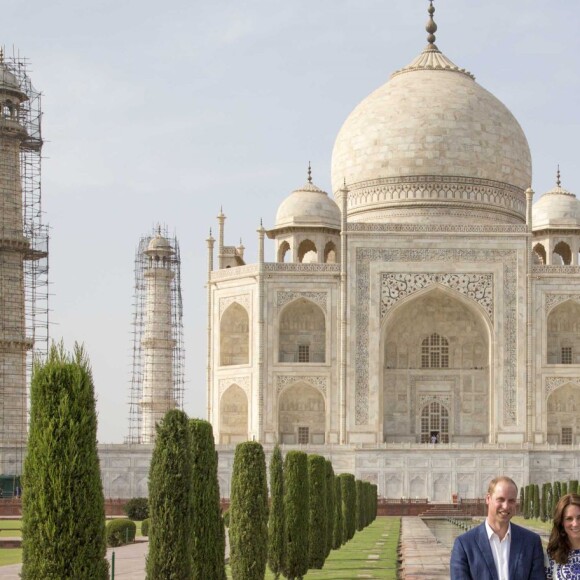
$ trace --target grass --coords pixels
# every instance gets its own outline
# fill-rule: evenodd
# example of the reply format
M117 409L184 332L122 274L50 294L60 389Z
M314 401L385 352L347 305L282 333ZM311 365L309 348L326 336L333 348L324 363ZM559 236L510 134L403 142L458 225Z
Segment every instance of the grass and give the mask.
M0 537L21 537L22 519L11 519L9 520L0 520ZM22 562L22 548L0 548L0 566L15 564ZM136 537L141 536L141 522L135 522L137 526Z
M514 516L511 521L518 525L525 527L530 527L538 530L542 530L550 533L552 529L553 525L551 520L544 522L539 519L526 519L521 516Z
M397 552L400 530L400 517L378 517L373 523L362 531L356 533L353 539L338 550L332 550L322 570L310 570L305 577L309 579L331 579L335 580L356 578L360 574L367 578L396 579L397 575L398 557ZM265 578L269 580L275 577L268 569ZM380 558L371 560L367 557L371 554L377 554ZM228 578L232 577L228 566Z

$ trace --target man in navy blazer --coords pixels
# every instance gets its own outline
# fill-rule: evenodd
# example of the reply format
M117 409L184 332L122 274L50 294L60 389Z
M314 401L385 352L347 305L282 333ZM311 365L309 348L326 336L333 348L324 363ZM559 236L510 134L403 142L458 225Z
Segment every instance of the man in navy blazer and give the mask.
M488 514L484 523L459 536L455 541L451 555L450 570L452 580L545 580L544 559L541 541L538 535L522 527L509 523L515 512L518 492L517 486L511 478L501 476L490 482L486 499Z

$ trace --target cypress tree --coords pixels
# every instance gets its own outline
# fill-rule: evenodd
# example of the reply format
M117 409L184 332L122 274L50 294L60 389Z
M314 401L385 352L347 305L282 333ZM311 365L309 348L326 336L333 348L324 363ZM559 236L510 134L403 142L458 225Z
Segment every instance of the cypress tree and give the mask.
M553 485L552 502L552 511L551 516L553 520L553 513L556 508L557 505L561 496L561 491L560 482L556 481Z
M193 498L193 464L192 439L187 415L179 409L170 409L156 429L156 439L150 466L149 479L149 508L150 512L149 549L146 566L146 576L148 580L169 580L175 578L192 578Z
M354 537L356 529L356 487L354 475L346 473L340 475L341 484L343 527L343 543L345 543Z
M547 521L547 485L545 482L542 486L541 500L540 513L540 517L543 522Z
M567 482L561 482L561 496L566 495L568 492L568 486Z
M364 511L363 482L360 480L355 480L355 516L356 530L361 532L364 527Z
M538 483L533 485L534 508L533 517L537 520L540 516L540 500L539 487Z
M576 494L578 494L578 480L571 480L569 483L569 493Z
M265 455L262 446L258 442L248 441L237 445L235 452L232 477L229 536L230 540L230 560L232 575L236 580L255 580L264 578L267 560L268 538L268 500Z
M46 362L34 364L31 386L31 401L28 446L23 475L23 516L22 525L23 553L22 578L30 580L47 579L76 579L99 580L108 578L108 564L106 560L105 520L104 501L97 448L97 419L95 409L94 385L89 361L82 347L75 345L74 354L68 355L61 344L51 346Z
M279 578L284 566L286 551L286 543L284 509L284 494L283 463L281 451L278 445L276 445L273 452L270 462L269 470L270 474L270 495L271 499L268 526L268 564L270 569L274 574L276 578Z
M200 419L191 419L189 425L191 434L193 461L193 506L192 562L193 570L192 578L200 580L210 578L217 580L225 580L225 533L223 519L221 515L220 494L217 470L218 466L218 460L211 423Z
M525 493L525 486L520 487L520 509L521 515L526 519L527 507Z
M551 481L546 484L547 491L547 495L546 516L547 520L551 520L552 519L553 507L552 500L553 502L553 491Z
M309 496L309 568L316 569L322 569L326 558L326 528L327 524L326 499L326 460L321 455L308 455Z
M372 515L371 514L372 506L371 502L372 498L372 487L370 482L366 481L362 483L363 485L364 509L364 527L367 527L371 522Z
M343 530L342 505L341 480L338 475L334 477L335 499L335 513L333 525L333 549L335 550L340 548L344 542L343 537Z
M286 524L286 560L283 574L289 579L302 578L308 570L309 558L309 499L308 462L306 453L299 451L289 451L286 455L284 462L284 481L285 485L284 502L284 513Z
M326 469L325 473L326 479L326 511L327 515L326 538L326 553L325 557L328 557L333 546L333 538L335 515L336 511L335 504L335 476L331 461L326 460Z
M371 522L376 520L377 515L378 501L378 487L376 484L372 484L372 517Z

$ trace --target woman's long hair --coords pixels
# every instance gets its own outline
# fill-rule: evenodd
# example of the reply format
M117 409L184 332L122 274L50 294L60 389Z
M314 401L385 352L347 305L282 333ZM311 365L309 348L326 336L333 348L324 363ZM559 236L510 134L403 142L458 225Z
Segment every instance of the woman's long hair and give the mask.
M555 561L560 564L564 564L567 562L571 548L568 536L564 528L564 513L567 506L572 505L580 506L580 495L576 494L566 494L560 498L555 510L553 520L553 527L550 536L547 548L548 555Z

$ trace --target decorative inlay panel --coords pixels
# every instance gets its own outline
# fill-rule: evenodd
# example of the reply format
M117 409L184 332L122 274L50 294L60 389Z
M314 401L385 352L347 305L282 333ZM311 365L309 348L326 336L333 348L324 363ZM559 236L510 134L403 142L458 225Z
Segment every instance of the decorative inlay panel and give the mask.
M546 377L544 385L544 394L546 399L557 388L566 384L571 384L580 387L580 377L559 377L553 376L551 377Z
M369 210L376 206L393 203L395 207L407 204L427 202L432 206L444 204L451 206L466 201L473 205L488 206L490 210L499 208L510 213L525 215L526 203L523 191L517 187L481 178L448 176L421 175L423 176L413 176L382 178L349 185L348 204L349 211L365 205Z
M224 297L219 299L219 311L220 319L224 312L232 303L236 302L245 308L249 315L250 298L249 294L245 294L241 295Z
M454 233L516 233L527 234L527 225L514 224L498 225L458 224L428 224L406 223L377 223L349 222L347 228L347 233L364 232L389 232L394 233L398 232L407 233L419 232ZM388 215L392 215L390 211Z
M450 393L423 393L419 395L417 411L418 415L426 404L433 402L437 402L443 405L450 411L452 411L452 397Z
M223 379L219 379L219 395L221 396L225 390L234 384L238 385L246 394L249 399L250 381L250 376L247 375L243 376L238 376L230 377Z
M276 378L276 390L278 394L286 387L299 382L305 382L313 386L326 395L327 391L327 377L323 376L306 376L284 375L278 375Z
M298 298L305 298L317 304L326 312L327 308L327 304L328 292L306 292L284 291L279 291L277 294L277 307L281 308L288 303Z
M503 424L508 426L517 424L516 385L517 370L517 251L513 249L451 249L423 248L411 249L356 248L356 295L354 299L356 306L356 322L354 328L356 335L355 364L355 425L368 425L369 417L369 320L371 315L370 308L370 265L377 262L382 263L396 262L409 263L427 262L431 264L438 262L452 264L462 262L480 263L485 262L500 262L503 267L503 326L505 340L503 354L504 375L503 404Z
M568 300L572 300L580 303L580 294L546 294L545 307L545 312L547 313L553 308L557 305Z
M576 275L580 274L580 266L562 265L536 265L532 267L532 273L537 275L544 274L551 275L549 274L556 275L562 274L571 275Z
M381 319L399 300L433 284L440 284L461 293L481 305L487 313L493 323L493 273L446 273L442 274L428 273L383 273L381 280L381 300L380 309Z

